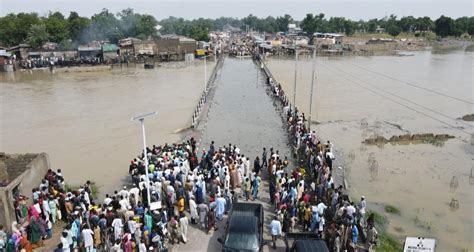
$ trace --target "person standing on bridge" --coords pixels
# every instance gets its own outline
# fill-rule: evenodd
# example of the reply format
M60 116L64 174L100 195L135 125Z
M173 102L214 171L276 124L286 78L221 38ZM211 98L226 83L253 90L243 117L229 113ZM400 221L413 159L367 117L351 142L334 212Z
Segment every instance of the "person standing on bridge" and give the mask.
M272 237L273 249L276 249L276 241L279 235L280 237L282 230L282 229L280 221L279 221L277 216L276 215L270 224L270 230Z
M257 156L254 161L254 167L253 171L256 173L254 174L258 176L260 171L261 170L259 157Z
M262 158L262 167L264 167L268 166L267 159L267 152L265 147L263 147Z

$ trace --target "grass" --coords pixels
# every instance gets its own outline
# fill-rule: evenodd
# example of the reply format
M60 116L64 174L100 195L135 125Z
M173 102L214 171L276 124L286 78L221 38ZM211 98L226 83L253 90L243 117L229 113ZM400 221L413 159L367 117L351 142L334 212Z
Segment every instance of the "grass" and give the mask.
M99 191L97 186L95 182L91 182L91 194L92 198L96 199L98 195ZM67 191L76 191L81 187L77 185L72 185L67 183L66 182L64 187L66 192Z
M384 232L382 233L383 232L379 233L380 244L376 249L377 251L392 252L396 252L403 251L403 248L401 243L394 237Z
M388 222L387 218L381 214L375 211L368 211L368 215L373 214L376 228L379 232L379 238L380 244L376 249L376 251L393 252L391 251L395 252L402 251L403 249L402 244L397 238L392 235L388 234L386 230L386 226Z
M385 211L388 213L396 215L400 215L400 209L394 206L390 205L386 205L385 207Z
M372 214L374 215L374 219L376 228L379 230L385 230L387 223L388 225L388 220L382 215L375 211L368 211L368 216Z

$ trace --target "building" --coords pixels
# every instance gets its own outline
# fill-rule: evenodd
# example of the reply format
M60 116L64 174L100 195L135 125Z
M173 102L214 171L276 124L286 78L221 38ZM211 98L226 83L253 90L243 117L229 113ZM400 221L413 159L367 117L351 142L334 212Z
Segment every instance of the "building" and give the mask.
M198 47L198 43L196 40L183 36L172 34L168 35L164 35L159 39L155 41L155 54L159 56L161 60L167 61L170 60L185 60L187 54L191 54L195 53L195 52Z
M10 154L0 153L0 223L4 225L8 231L11 231L11 224L16 221L14 204L14 200L20 195L30 195L33 188L38 186L50 167L49 157L46 153L32 154Z
M32 47L27 44L19 44L19 45L11 47L6 51L9 52L10 52L14 58L19 59L27 59L28 57L28 53Z
M342 41L343 35L335 33L316 33L314 34L315 44L322 45L343 44L342 43Z
M127 38L119 40L120 54L120 55L125 56L134 56L135 54L134 47L134 43L141 42L141 40L136 38L128 37L130 38Z
M299 27L297 27L297 25L293 23L294 24L289 23L287 27L288 27L288 34L298 34L303 30Z
M12 55L8 52L6 52L6 50L0 48L0 72L13 72L13 66L11 61L11 57Z
M78 53L80 58L84 58L89 59L98 58L100 57L102 52L102 48L99 46L79 46L78 49Z
M117 45L115 44L102 44L102 55L103 59L105 62L114 61L118 59L119 53L119 49Z

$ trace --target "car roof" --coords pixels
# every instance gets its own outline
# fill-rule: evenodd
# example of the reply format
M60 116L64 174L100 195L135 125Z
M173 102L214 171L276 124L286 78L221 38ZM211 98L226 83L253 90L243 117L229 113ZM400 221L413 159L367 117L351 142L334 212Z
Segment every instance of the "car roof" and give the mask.
M295 247L297 252L329 252L329 248L328 250L326 243L322 240L308 239L303 239L301 240L296 240L294 246Z
M229 226L229 232L237 232L239 233L250 232L252 233L257 232L257 221L255 217L256 216L232 216Z

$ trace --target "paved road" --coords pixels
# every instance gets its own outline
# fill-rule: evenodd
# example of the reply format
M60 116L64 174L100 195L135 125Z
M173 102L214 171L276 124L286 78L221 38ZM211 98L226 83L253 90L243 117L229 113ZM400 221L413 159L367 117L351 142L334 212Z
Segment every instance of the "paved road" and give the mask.
M281 157L290 156L291 151L287 144L287 139L281 118L275 110L272 99L267 95L266 90L265 78L254 63L248 59L243 60L231 58L226 58L220 77L217 81L217 89L214 96L209 116L205 122L201 123L203 130L203 138L201 146L207 148L212 140L219 146L230 144L236 144L244 155L249 156L252 164L257 155L261 156L262 147L278 149ZM220 246L216 239L223 236L223 231L226 219L219 223L219 229L215 232L207 234L195 226L191 226L188 230L188 243L176 245L170 248L171 251L219 251ZM258 201L264 205L265 227L264 239L271 242L268 226L274 216L273 210L269 204L268 181L264 175ZM277 250L273 250L270 246L265 246L263 251L285 251L285 245L282 239L277 242Z

